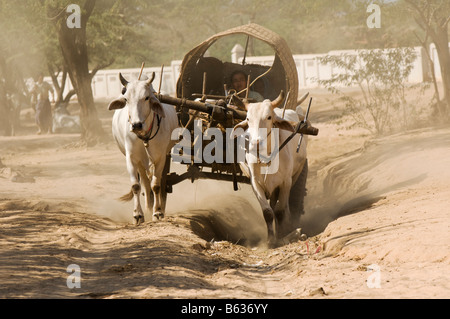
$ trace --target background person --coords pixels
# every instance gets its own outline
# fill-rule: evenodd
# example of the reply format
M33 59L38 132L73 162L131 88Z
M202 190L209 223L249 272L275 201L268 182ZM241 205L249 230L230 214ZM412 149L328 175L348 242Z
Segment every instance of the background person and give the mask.
M48 133L52 133L52 113L51 106L49 98L49 93L52 94L53 99L53 91L52 86L43 79L42 73L38 78L31 92L32 94L32 102L35 107L35 118L38 129L37 134Z

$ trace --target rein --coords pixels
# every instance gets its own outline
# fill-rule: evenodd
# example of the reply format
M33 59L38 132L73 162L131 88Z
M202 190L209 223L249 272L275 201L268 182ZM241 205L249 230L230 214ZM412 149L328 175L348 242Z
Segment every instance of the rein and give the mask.
M154 114L153 119L149 129L147 131L145 135L144 136L138 135L137 136L144 142L144 146L147 147L148 147L148 142L154 138L158 133L160 128L161 118L160 116L155 113ZM153 125L155 121L155 116L157 120L157 129L154 135L152 137Z
M258 140L256 145L257 149L257 163L260 164L269 165L272 160L273 159L272 154L268 154L269 157L265 157L264 155L260 154L260 143L267 141L267 151L270 152L271 152L271 139L268 138L270 137L272 132L272 128L276 128L275 127L274 125L271 129L269 129L265 139L263 140ZM261 160L261 158L268 162L264 163Z
M258 164L264 164L268 165L272 160L271 151L271 139L268 138L270 137L272 132L272 128L276 128L275 127L274 125L271 129L269 129L265 139L266 142L267 140L267 150L270 161L267 163L263 163L261 160L261 156L264 157L266 156L261 155L259 151L260 149L260 143L264 141L265 140L259 140L257 144L257 153L258 157L257 158Z
M304 121L300 121L294 129L294 133L293 131L280 146L276 149L274 151L269 157L266 157L260 154L258 155L261 156L262 156L265 161L267 161L266 165L267 164L269 164L273 159L287 144L296 134L301 134L300 131L308 124ZM258 156L258 160L260 160L259 158Z

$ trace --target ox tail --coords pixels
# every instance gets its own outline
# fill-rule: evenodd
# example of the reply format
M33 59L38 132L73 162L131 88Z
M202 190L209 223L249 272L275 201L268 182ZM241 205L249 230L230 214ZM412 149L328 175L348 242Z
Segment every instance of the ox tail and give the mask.
M130 192L120 197L119 200L125 202L131 201L133 198L134 194L132 190L130 190Z

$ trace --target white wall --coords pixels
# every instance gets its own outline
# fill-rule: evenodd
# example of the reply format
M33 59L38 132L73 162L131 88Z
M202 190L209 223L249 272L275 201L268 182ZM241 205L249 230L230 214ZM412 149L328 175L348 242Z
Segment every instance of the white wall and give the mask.
M123 69L101 70L98 71L92 80L92 88L94 99L101 98L113 98L117 97L121 94L122 86L119 77L119 72L128 80L137 79L140 72L140 68L136 68L132 69ZM162 81L161 92L165 94L174 95L176 91L176 82L180 72L181 60L174 60L170 66L165 66L163 72L163 77ZM143 73L149 77L151 77L152 72L155 72L155 78L152 85L157 92L159 88L160 82L161 67L147 67L149 68L144 68ZM73 87L68 77L66 83L64 90L64 94L67 94ZM49 76L43 79L51 84L53 82ZM62 76L59 76L58 80L61 81Z
M439 61L436 48L433 42L430 46L430 56L433 61L435 74L437 82L438 81L442 81L442 77ZM449 43L449 52L450 50L450 41Z
M327 55L338 55L343 53L350 54L357 54L356 50L342 50L338 51L331 51L326 54L307 54L293 55L297 68L300 89L309 88L315 88L320 87L315 79L330 79L332 75L338 74L344 71L333 67L319 63L317 58ZM118 75L120 71L128 81L139 76L140 68L135 68L131 69L109 70L99 70L93 79L92 84L94 98L114 98L120 95L122 87ZM408 78L408 82L413 83L420 83L429 79L427 59L421 47L414 47L417 57L413 64L413 68ZM182 60L173 60L170 66L165 66L161 90L163 94L175 95L176 89L176 84L180 71ZM264 65L272 65L275 56L258 56L256 57L246 57L246 62ZM158 90L159 86L161 66L144 68L143 73L150 77L153 71L156 75L153 85L154 89ZM430 52L438 81L442 79L436 50L433 44L430 47ZM64 92L66 93L73 88L69 79ZM51 78L44 79L51 84ZM242 62L242 57L238 57L237 61Z

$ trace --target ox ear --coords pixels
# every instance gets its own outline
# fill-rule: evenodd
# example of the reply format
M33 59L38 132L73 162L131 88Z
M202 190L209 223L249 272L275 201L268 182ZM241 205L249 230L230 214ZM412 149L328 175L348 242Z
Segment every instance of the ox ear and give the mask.
M122 96L115 100L111 101L108 107L108 110L112 110L121 109L126 106L126 101L125 97Z
M234 127L232 131L232 136L238 128L242 128L244 131L248 129L249 125L248 127L248 120L245 120L239 123L235 126Z
M165 113L163 108L159 100L154 96L153 95L150 99L150 107L152 110L154 112L159 115L159 116L163 118L165 117Z
M295 132L294 126L293 123L289 122L290 121L285 120L278 116L275 116L275 118L273 122L275 127L281 129L286 130L291 132Z

